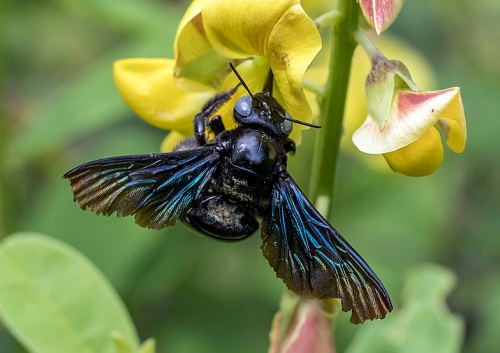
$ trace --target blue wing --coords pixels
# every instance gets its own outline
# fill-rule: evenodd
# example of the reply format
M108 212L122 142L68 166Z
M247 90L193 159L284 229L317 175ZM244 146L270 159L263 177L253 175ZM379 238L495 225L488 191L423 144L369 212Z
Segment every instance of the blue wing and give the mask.
M173 225L175 221L184 215L192 203L209 184L211 178L218 164L219 158L215 145L207 145L199 148L168 153L135 155L106 158L86 163L69 171L63 178L69 178L74 195L74 200L78 202L82 209L90 208L94 212L98 214L110 215L116 212L118 217L135 215L135 222L142 227L157 229Z
M330 297L341 299L343 312L352 310L351 323L362 323L367 319L382 318L393 309L391 301L383 285L370 267L336 230L326 221L305 196L292 178L286 172L275 184L271 201L265 213L262 224L263 252L265 257L276 272L277 276L283 280L289 289L299 295L321 299Z

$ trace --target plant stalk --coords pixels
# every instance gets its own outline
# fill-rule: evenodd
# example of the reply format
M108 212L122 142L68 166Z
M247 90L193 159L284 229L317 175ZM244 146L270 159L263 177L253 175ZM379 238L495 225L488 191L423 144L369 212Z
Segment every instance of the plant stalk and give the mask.
M359 4L352 0L338 0L335 19L333 23L333 31L330 60L330 73L322 106L322 128L318 132L314 154L309 195L314 204L319 207L324 216L328 218L331 213L337 163L343 124L344 111L353 52L357 44L352 36L357 29L359 13Z
M311 180L309 194L311 200L319 211L328 219L331 213L335 175L343 123L344 110L353 53L356 46L353 35L357 28L359 12L359 4L353 0L338 0L336 9L321 17L319 23L323 25L333 23L333 30L330 65L330 74L322 102L322 127L318 132L314 153ZM291 323L301 302L294 294L285 291L281 305L281 331L278 338L282 343L286 336L290 334ZM321 303L332 320L338 305L338 300L328 299ZM290 302L290 295L297 300L290 305L284 305ZM317 93L323 91L315 85L311 85ZM325 351L334 352L333 346Z

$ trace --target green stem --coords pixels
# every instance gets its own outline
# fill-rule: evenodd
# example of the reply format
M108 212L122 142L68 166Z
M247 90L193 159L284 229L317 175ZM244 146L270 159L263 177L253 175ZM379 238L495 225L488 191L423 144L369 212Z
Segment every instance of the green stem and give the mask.
M316 25L319 30L322 30L333 24L336 20L338 18L343 15L336 9L334 9L320 16L316 19L314 21Z
M353 52L356 46L353 35L357 28L359 12L359 6L354 0L338 0L335 19L333 26L333 31L330 62L330 73L322 108L323 117L321 121L322 127L319 131L316 143L312 169L312 175L309 194L313 202L322 209L324 216L328 217L331 213L336 167L342 131L344 111Z
M328 24L333 23L333 39L331 51L330 75L322 102L322 129L319 129L319 133L315 148L309 196L319 211L327 218L330 214L337 159L340 143L345 102L353 52L356 46L353 35L357 28L357 23L359 12L359 5L353 0L338 0L336 9L320 17L317 22L321 28ZM282 330L280 342L288 332L291 323L294 317L296 308L300 301L293 293L292 297L297 301L290 301L285 291L280 309ZM339 304L337 300L330 299L323 301L324 309L331 315ZM323 89L306 81L307 88L318 93L322 93Z
M353 37L357 43L361 45L370 58L375 55L380 53L379 51L371 41L364 33L364 32L360 30L356 30L353 35Z

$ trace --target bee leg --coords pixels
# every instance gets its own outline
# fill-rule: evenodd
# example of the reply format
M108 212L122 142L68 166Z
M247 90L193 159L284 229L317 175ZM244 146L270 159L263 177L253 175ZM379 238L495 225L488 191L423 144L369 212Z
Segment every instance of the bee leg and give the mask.
M213 131L216 136L220 134L222 132L226 130L222 120L222 117L219 115L215 115L209 122L209 128Z
M196 140L200 146L206 144L206 137L205 133L207 126L210 127L209 120L212 115L225 103L227 102L236 91L239 86L239 84L231 90L224 91L217 94L208 101L205 104L202 108L201 112L196 115L194 119L194 133Z
M195 137L190 137L180 142L174 149L174 151L181 150L192 149L206 144L206 140L205 135L206 124L208 124L208 128L213 131L216 136L225 131L225 127L223 123L222 119L220 115L216 115L211 119L207 123L203 116L200 113L196 115L194 124L195 128Z
M206 143L206 138L205 134L206 126L206 122L207 118L204 116L202 112L196 115L194 119L194 135L197 142L199 146L205 145Z
M215 239L227 241L237 241L245 239L254 233L258 228L258 224L254 216L245 205L232 203L229 202L219 195L213 195L198 201L189 211L182 221L194 230L207 236Z

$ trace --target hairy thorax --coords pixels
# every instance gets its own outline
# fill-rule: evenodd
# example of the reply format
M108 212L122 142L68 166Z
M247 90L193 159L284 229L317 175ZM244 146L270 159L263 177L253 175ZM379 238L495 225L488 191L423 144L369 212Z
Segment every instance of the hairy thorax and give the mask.
M273 138L263 131L246 128L239 128L232 131L231 142L232 145L230 151L224 158L221 182L220 191L236 201L248 202L253 204L258 207L267 204L272 184L272 181L275 176L278 163L281 159L285 158L286 153L280 145Z

